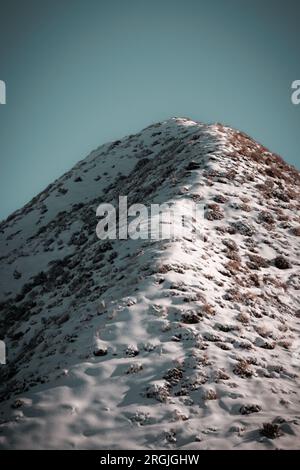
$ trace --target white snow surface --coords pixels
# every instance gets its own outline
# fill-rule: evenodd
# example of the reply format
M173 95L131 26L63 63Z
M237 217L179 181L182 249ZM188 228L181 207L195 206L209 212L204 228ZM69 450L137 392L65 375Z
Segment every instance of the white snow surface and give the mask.
M0 336L7 346L7 365L0 365L0 449L291 449L299 447L300 428L299 373L300 364L299 255L299 173L246 135L219 124L207 125L184 118L174 118L150 126L139 133L100 147L0 225ZM202 238L194 234L171 240L130 240L100 241L96 235L96 208L102 202L117 203L119 195L128 195L129 201L147 204L168 202L188 209L192 201L204 204L205 216L201 221Z

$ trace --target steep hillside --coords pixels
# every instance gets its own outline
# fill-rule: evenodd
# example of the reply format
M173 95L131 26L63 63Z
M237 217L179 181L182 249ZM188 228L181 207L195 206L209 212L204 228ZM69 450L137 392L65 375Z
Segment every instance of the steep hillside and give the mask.
M100 147L0 225L0 338L6 340L7 365L0 365L0 448L171 448L194 449L217 448L295 448L299 446L300 426L299 370L300 366L299 253L300 218L299 213L299 172L244 134L222 125L206 125L182 118L175 118L151 126L139 133ZM96 235L96 208L104 201L118 206L118 197L128 195L128 203L169 203L188 212L192 202L204 206L200 237L194 220L194 231L172 240L99 240Z

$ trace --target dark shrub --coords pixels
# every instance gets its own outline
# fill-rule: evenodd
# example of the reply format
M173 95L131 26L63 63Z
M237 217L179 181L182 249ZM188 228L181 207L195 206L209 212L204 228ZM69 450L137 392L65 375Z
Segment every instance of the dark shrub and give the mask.
M281 256L277 256L274 261L274 265L279 269L287 269L291 268L291 263L284 257L280 255Z
M264 422L263 427L260 431L261 434L266 437L270 439L274 439L280 437L280 435L282 435L279 424L265 423Z

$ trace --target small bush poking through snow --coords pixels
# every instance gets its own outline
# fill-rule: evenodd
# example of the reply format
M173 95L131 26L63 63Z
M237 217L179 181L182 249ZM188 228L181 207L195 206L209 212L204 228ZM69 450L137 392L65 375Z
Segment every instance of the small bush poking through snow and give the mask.
M107 355L108 350L107 349L106 347L101 347L103 348L98 348L94 350L94 353L93 353L95 357L99 357Z
M137 346L133 345L129 345L126 350L126 355L129 357L134 357L138 355L139 353L139 348L138 350Z
M250 237L254 235L255 234L255 230L253 226L249 224L239 221L231 224L234 231L239 233L242 235L248 236Z
M249 363L245 360L241 359L236 365L233 371L235 374L243 378L248 378L252 377L254 372Z
M241 406L240 411L241 414L243 415L247 415L261 411L261 406L257 404L247 404L249 405L245 405Z
M127 369L126 374L134 374L140 372L142 369L143 371L143 365L139 363L134 363L136 364L131 364L129 368Z
M208 207L207 212L206 210L205 217L206 219L211 221L216 220L220 220L224 218L224 214L223 211L220 206L217 205L219 204L209 204Z
M227 264L226 262L225 268L229 271L232 276L241 270L241 265L240 261L236 260L230 260Z
M208 389L210 390L206 390L203 394L203 399L206 400L216 400L218 397L216 391L212 389Z
M150 420L150 415L148 412L138 411L130 418L131 421L136 423L142 426L143 425L148 424Z
M183 377L183 373L181 369L177 368L172 368L174 369L169 369L165 375L164 374L164 379L168 381L171 385L176 385Z
M181 317L181 321L184 323L190 324L194 324L199 323L200 319L201 319L198 314L194 311L188 311L184 313L183 313Z
M231 239L223 239L222 242L228 249L234 251L238 251L238 247L235 241Z
M291 234L295 236L300 236L300 226L296 227L295 227L291 229Z
M11 405L12 410L13 409L17 409L23 406L24 405L24 401L20 399L16 399Z
M217 194L219 195L214 196L214 198L213 198L216 203L220 203L223 204L227 202L228 202L228 198L221 194Z
M264 210L266 211L262 211L259 213L258 220L259 222L269 224L273 224L275 222L273 214L269 211Z
M250 315L248 313L244 312L240 312L237 317L237 320L243 324L245 324L245 325L249 323L250 319Z
M174 443L173 444L177 442L176 433L174 430L170 430L170 431L166 433L166 441L170 443Z
M260 431L261 435L270 439L274 439L280 437L282 434L282 432L279 425L278 424L268 423L263 423L263 426L261 430Z
M167 384L160 384L154 383L149 386L146 391L146 397L148 398L152 398L160 402L166 402L168 399L170 395L169 390L169 388Z
M203 334L203 338L207 341L214 342L222 342L222 338L218 335L212 332L206 332Z
M230 377L224 370L220 369L219 369L213 374L214 376L214 381L217 382L224 380L229 380L230 378Z
M206 303L203 304L201 308L203 313L210 316L213 315L215 315L216 312L212 304L206 302Z
M277 256L274 261L275 267L279 269L287 269L291 268L291 263L285 257L281 256Z
M269 261L258 255L249 254L248 256L250 261L248 263L247 261L247 266L251 269L258 270L261 268L267 268L269 265Z
M187 415L181 412L180 410L176 409L172 412L174 422L175 421L187 421L189 419Z

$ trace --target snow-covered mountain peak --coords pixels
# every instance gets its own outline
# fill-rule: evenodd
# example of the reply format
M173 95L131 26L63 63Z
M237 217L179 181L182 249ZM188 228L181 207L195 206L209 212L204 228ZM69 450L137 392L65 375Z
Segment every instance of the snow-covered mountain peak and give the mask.
M298 438L299 402L299 304L299 172L245 134L219 124L208 125L177 117L150 126L136 134L102 145L0 225L0 296L1 302L0 335L7 347L7 365L1 366L0 446L22 448L166 448L295 447ZM201 223L202 238L193 233L170 240L98 240L96 209L102 203L118 204L120 196L128 196L128 204L141 203L145 205L168 203L187 211L193 202L204 207Z

